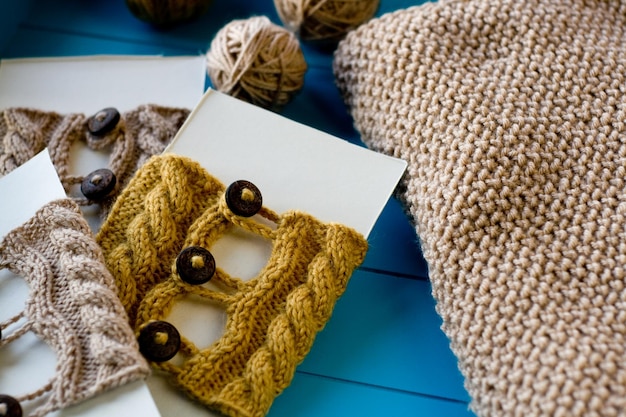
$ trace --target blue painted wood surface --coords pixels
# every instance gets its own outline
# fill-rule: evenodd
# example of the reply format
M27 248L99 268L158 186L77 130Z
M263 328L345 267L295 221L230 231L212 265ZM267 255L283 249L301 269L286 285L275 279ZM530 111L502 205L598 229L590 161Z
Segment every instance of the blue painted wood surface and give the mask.
M370 249L363 265L354 275L345 294L339 301L328 325L318 336L311 352L298 369L293 382L275 402L269 416L448 416L471 417L472 413L467 410L468 397L445 335L440 330L440 323L430 291L427 266L421 255L414 230L396 199L390 199L370 236ZM263 14L280 25L272 0L248 0L214 1L208 12L198 20L166 30L158 30L132 16L123 0L34 0L30 2L19 0L2 0L0 7L0 54L3 58L105 54L141 54L192 55L206 52L215 33L231 20ZM335 86L331 66L333 53L304 44L303 49L309 66L303 91L281 112L284 116L361 145L358 134ZM423 3L419 1L382 0L377 15Z

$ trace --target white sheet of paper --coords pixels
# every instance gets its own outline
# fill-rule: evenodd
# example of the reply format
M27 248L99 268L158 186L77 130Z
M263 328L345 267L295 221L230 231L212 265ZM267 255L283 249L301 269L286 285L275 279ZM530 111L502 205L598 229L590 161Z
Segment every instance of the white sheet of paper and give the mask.
M236 180L245 179L255 183L262 193L264 205L279 213L292 209L302 210L324 221L343 223L368 236L406 167L404 161L376 153L213 90L209 90L166 151L193 158L226 186ZM234 233L219 240L211 250L219 267L244 280L254 277L265 265L272 246L261 239L256 240ZM182 333L201 348L208 346L221 336L226 318L223 311L205 304L183 300L178 303L168 318ZM193 403L156 377L149 380L150 389L163 415L183 415L187 417L218 416Z
M203 96L206 73L204 56L180 57L138 56L87 56L81 57L11 59L0 61L0 109L21 106L62 113L77 112L90 115L105 107L112 106L123 112L142 104L152 103L173 107L193 108ZM63 412L60 416L79 415L98 417L110 416L114 406L116 414L121 416L132 415L151 417L159 415L145 382L138 382L115 390L105 398L87 402L80 406ZM10 392L5 387L13 387L17 380L6 379L5 364L12 363L21 356L11 353L12 349L28 357L25 370L18 374L28 383L45 382L53 373L56 359L50 349L34 336L26 335L0 351L1 358L0 392ZM71 160L71 173L85 174L108 163L108 155L91 151L84 146L75 148ZM0 275L0 295L9 294L14 307L20 310L27 293L27 288L23 280ZM6 199L3 191L0 195L0 201L10 205L12 215L23 217L28 211L14 198ZM48 200L49 195L40 195L41 199L32 199L36 194L31 189L29 193L33 207L39 207ZM4 230L10 227L17 218L11 222L0 216L0 227ZM8 302L0 299L4 315L11 316L7 310ZM97 218L88 214L87 218L94 227L98 224ZM35 170L25 175L30 177L39 175ZM51 192L58 192L57 186L49 188Z
M65 197L65 193L50 159L48 151L44 150L28 162L4 177L0 179L0 218L0 241L12 230L26 222L46 203ZM16 396L35 391L43 386L55 375L56 354L42 341L30 332L0 350L0 393ZM137 381L112 390L74 406L50 414L49 417L68 417L72 416L95 417L103 417L113 415L138 415L150 417L160 416L145 382ZM12 316L23 310L28 293L28 287L24 279L4 270L0 270L0 304L2 308L0 321ZM23 405L27 411L33 406L27 403Z
M262 192L264 204L275 211L282 212L291 209L301 209L323 220L344 223L367 237L406 167L405 161L380 154L348 142L214 90L209 89L165 152L189 156L196 160L226 185L238 179L246 179L254 183Z
M61 113L82 113L90 115L105 107L115 107L121 112L130 110L139 105L150 103L168 106L193 108L201 97L204 90L206 73L204 56L165 57L155 56L103 56L3 59L0 63L0 108L24 106Z
M21 167L15 170L9 175L0 179L0 201L0 238L4 237L11 230L27 221L46 203L67 196L59 180L46 149Z

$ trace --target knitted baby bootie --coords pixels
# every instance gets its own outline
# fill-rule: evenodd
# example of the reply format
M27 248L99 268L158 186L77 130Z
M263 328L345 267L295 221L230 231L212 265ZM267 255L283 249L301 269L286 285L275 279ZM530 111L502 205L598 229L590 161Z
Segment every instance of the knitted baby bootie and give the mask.
M194 161L185 157L165 154L151 158L139 171L119 197L97 236L97 240L103 249L108 267L116 278L120 297L138 334L142 352L157 367L170 373L175 383L196 400L229 416L264 416L276 396L290 384L297 366L309 351L316 335L329 319L336 301L343 293L353 271L363 260L368 243L358 232L341 224L324 223L300 211L290 211L279 215L263 206L261 194L254 184L239 180L226 188ZM210 252L212 246L229 231L236 229L269 240L273 246L267 265L253 279L245 281L224 271ZM199 348L167 321L167 317L175 304L188 294L200 297L206 302L224 308L227 317L224 334L208 348Z
M626 415L626 215L626 89L626 1L541 0L445 0L387 14L353 31L337 49L333 67L337 82L365 143L374 150L405 159L410 165L397 192L416 227L429 270L438 310L472 398L471 408L480 416Z
M115 282L105 265L102 253L76 203L68 199L47 203L26 223L12 231L0 241L0 266L23 278L29 286L28 299L22 312L0 323L0 347L4 346L30 331L37 335L53 349L57 356L56 374L46 385L31 393L0 393L0 415L20 416L29 409L27 416L38 417L80 402L112 388L146 377L149 372L149 366L139 351L137 342L116 292Z

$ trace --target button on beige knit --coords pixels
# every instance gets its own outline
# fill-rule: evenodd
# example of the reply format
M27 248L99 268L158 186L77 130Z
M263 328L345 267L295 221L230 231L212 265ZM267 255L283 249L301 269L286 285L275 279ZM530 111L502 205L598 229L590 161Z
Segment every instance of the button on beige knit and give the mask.
M5 175L26 162L47 147L51 158L66 192L70 193L70 188L75 184L80 184L86 176L71 173L70 160L71 148L78 142L83 142L89 149L109 155L108 167L117 178L117 185L107 198L96 201L81 196L72 198L80 205L100 204L104 215L115 198L139 167L153 155L160 154L171 141L188 116L189 109L167 107L151 104L145 104L123 113L118 121L102 135L96 135L89 131L89 117L80 113L69 113L65 114L28 108L8 108L0 111L0 176ZM105 168L96 165L94 169Z
M545 0L518 1L478 0L431 3L386 15L353 31L339 46L334 60L336 79L364 141L370 148L408 160L409 166L398 193L416 227L428 266L438 310L472 398L471 407L479 416L626 416L626 189L626 1Z

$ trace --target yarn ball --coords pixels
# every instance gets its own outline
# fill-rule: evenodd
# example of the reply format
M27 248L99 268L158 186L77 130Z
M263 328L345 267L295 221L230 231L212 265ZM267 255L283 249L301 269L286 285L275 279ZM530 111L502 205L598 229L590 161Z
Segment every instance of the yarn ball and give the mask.
M258 16L247 19L234 20L218 31L207 53L207 72L214 87L218 90L256 105L274 110L278 110L293 98L296 93L302 88L307 65L298 40L295 35L286 29L273 23L266 16Z
M275 7L283 24L291 30L296 32L301 39L313 41L321 40L330 41L338 41L349 31L355 28L373 17L379 6L380 0L274 0Z
M139 19L160 27L166 27L191 20L203 14L208 10L211 0L126 0L127 6L133 15Z

